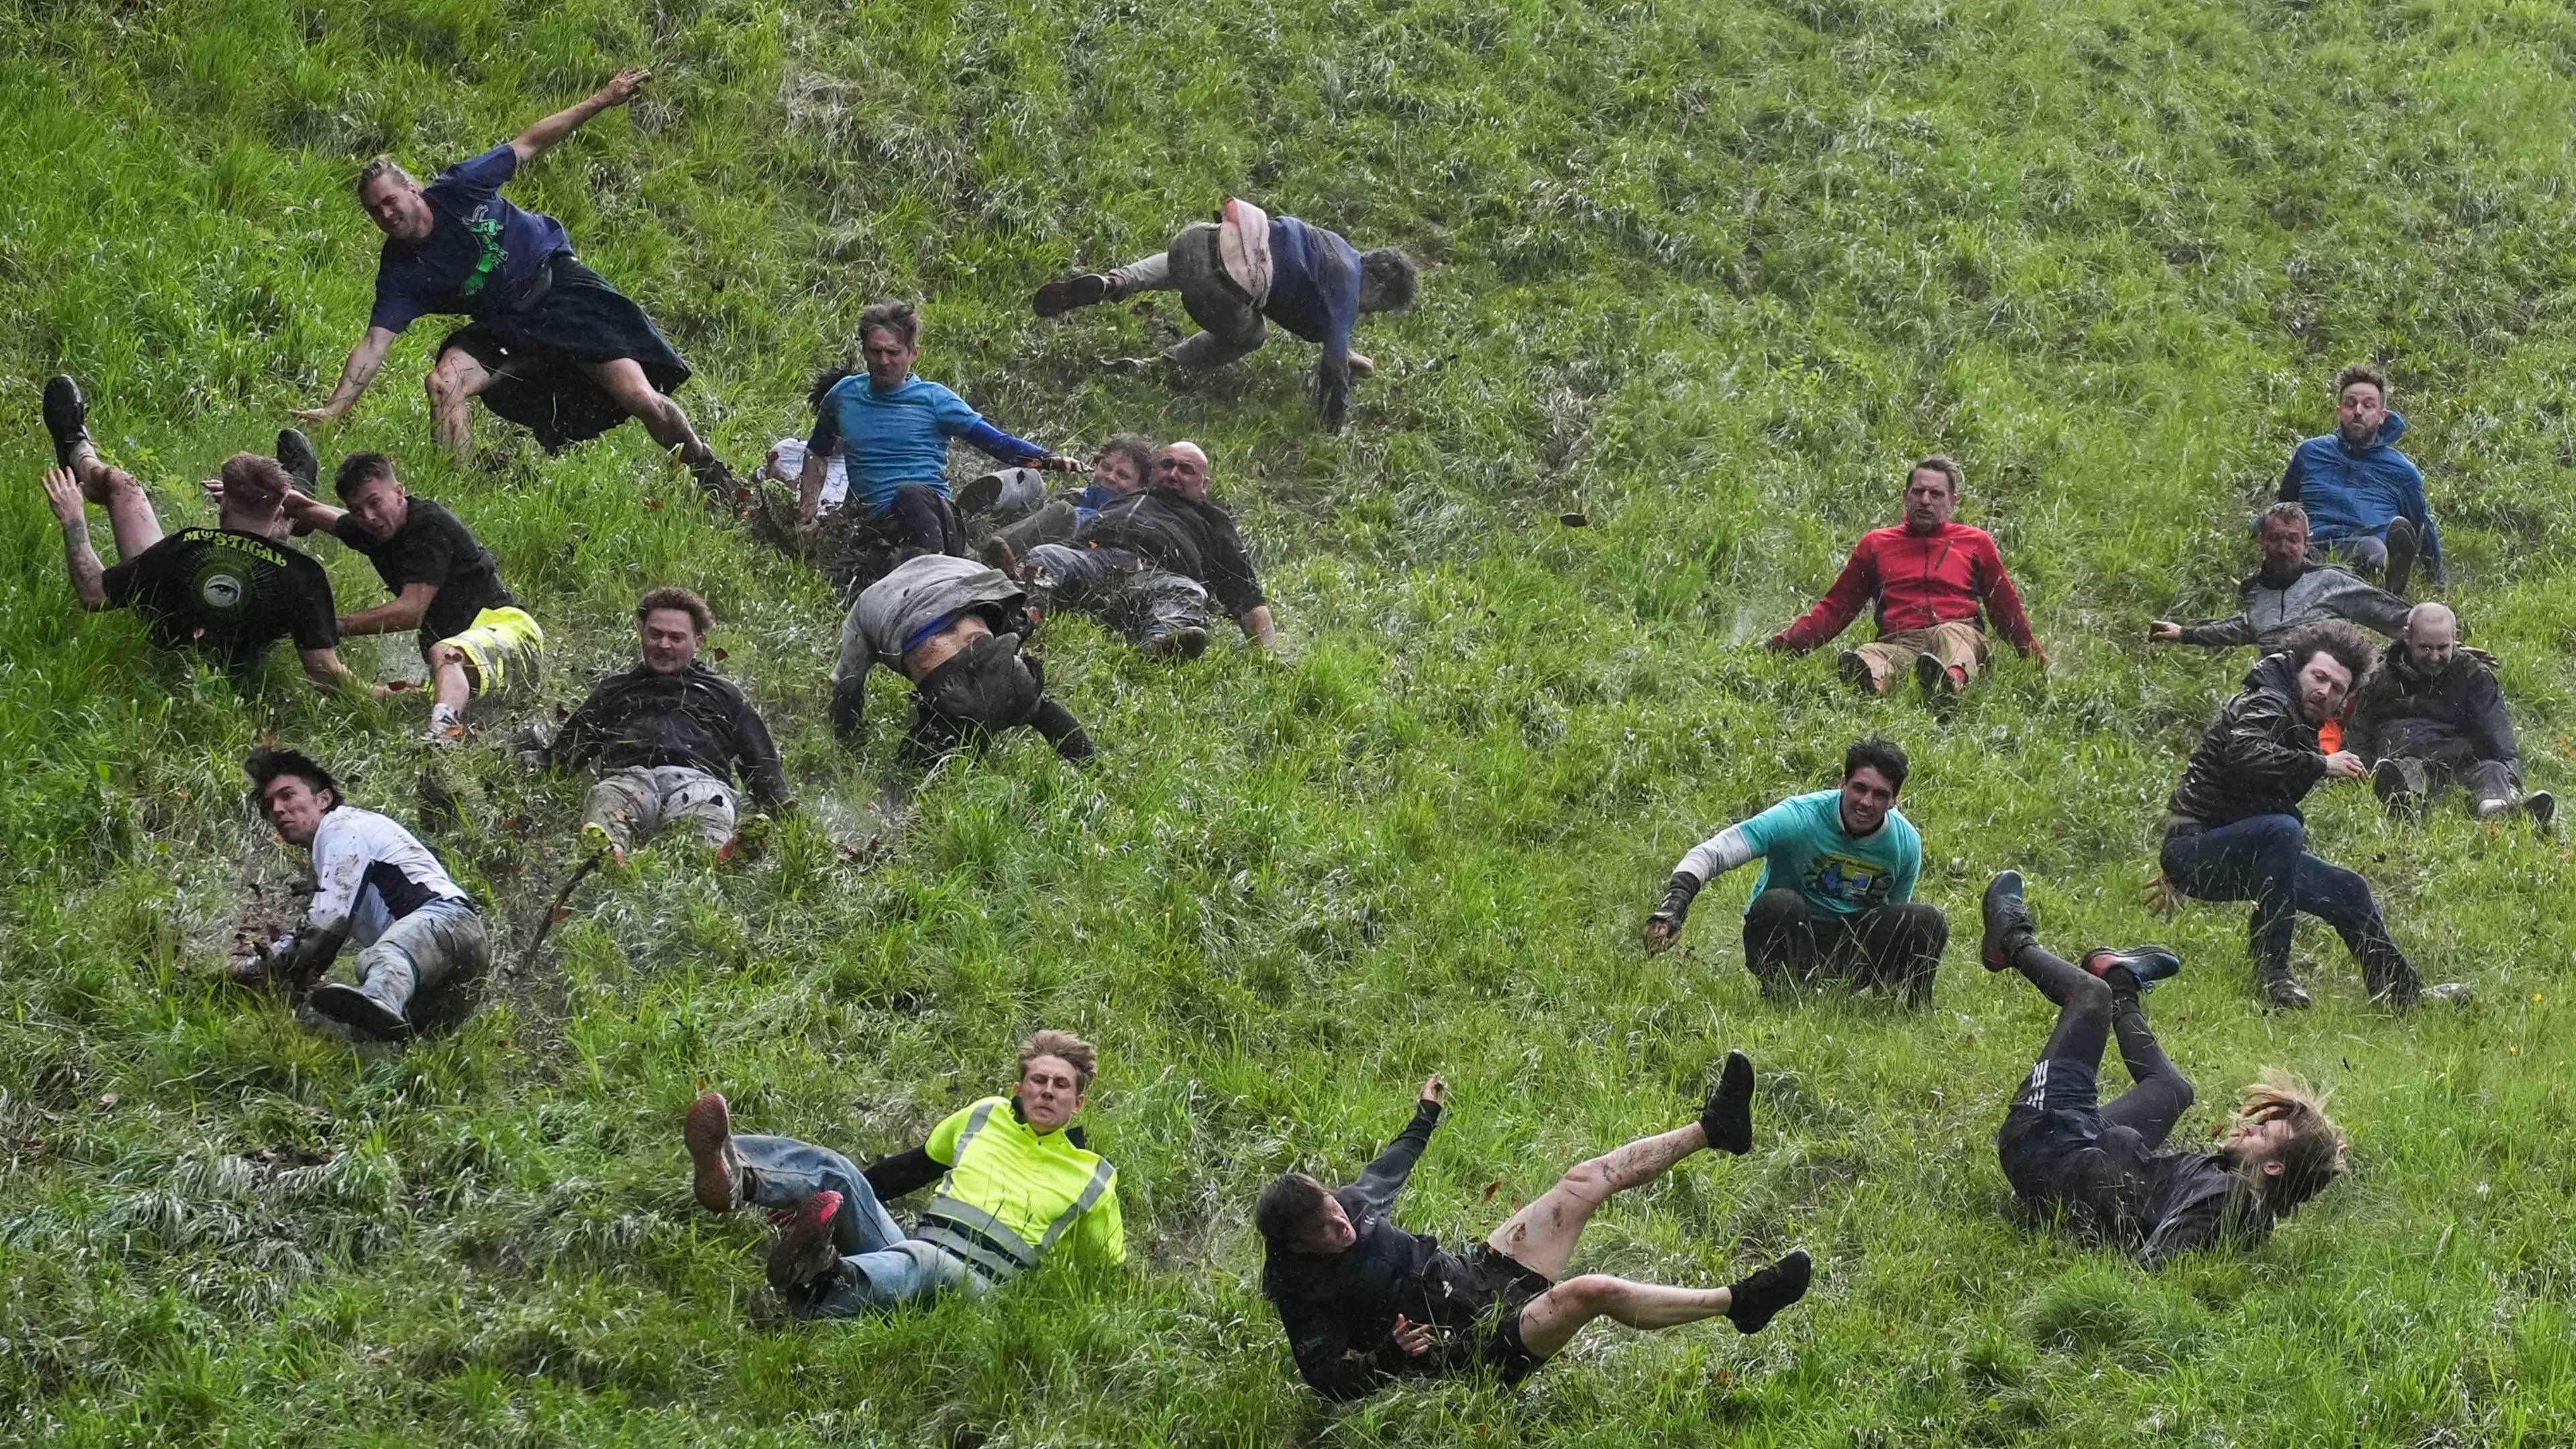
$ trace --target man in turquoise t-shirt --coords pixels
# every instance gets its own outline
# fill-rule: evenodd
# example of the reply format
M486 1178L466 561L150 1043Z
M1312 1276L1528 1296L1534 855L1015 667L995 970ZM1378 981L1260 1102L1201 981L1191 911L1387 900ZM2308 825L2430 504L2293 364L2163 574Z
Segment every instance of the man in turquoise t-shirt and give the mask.
M1921 861L1921 837L1894 806L1910 767L1901 748L1874 737L1854 743L1847 751L1839 789L1792 797L1698 844L1678 863L1661 904L1645 925L1647 950L1660 952L1675 942L1694 895L1712 878L1759 857L1765 869L1743 921L1746 965L1771 995L1831 976L1856 986L1904 988L1909 1006L1928 1006L1936 967L1949 939L1946 918L1937 907L1911 900Z

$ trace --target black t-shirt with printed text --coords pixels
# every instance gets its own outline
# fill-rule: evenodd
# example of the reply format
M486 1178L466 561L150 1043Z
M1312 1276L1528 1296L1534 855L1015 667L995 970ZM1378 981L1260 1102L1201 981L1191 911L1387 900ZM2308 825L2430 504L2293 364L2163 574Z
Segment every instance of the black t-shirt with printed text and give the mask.
M423 648L467 630L482 610L510 606L514 598L498 578L496 561L454 514L434 500L412 497L403 526L382 540L367 532L353 515L343 515L333 530L338 538L372 561L387 588L398 595L408 584L429 583L438 587L420 623L419 639Z
M315 560L297 550L256 535L216 528L190 527L169 535L141 554L104 571L104 589L111 607L131 608L146 619L156 643L168 648L197 647L236 673L255 668L273 640L288 636L300 652L334 648L338 638L335 606L327 574Z

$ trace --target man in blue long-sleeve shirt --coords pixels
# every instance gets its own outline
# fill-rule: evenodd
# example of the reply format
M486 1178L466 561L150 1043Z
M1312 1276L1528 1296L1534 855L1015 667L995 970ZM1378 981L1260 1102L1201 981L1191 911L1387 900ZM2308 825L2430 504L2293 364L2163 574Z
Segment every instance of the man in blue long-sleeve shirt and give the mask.
M2386 375L2373 365L2345 367L2336 378L2336 431L2303 441L2291 454L2279 488L2279 501L2302 504L2310 520L2312 549L2322 556L2346 562L2393 594L2404 595L2419 553L2437 583L2445 578L2440 537L2430 516L2421 471L2395 445L2407 426L2402 416L2386 408Z
M1339 432L1346 419L1349 382L1374 370L1369 358L1350 349L1352 333L1361 314L1408 308L1419 286L1416 265L1406 253L1390 247L1361 253L1340 235L1290 216L1271 217L1243 200L1228 200L1216 221L1186 225L1167 249L1106 273L1077 274L1048 282L1033 296L1032 308L1040 318L1153 290L1178 290L1188 314L1205 330L1164 351L1165 360L1186 370L1210 369L1236 360L1262 347L1270 322L1322 347L1316 379L1319 412L1328 430Z

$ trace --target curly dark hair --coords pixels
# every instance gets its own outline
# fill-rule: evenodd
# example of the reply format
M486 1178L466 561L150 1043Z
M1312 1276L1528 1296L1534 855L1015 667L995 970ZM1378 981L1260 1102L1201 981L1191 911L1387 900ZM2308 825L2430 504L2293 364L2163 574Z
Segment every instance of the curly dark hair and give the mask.
M330 792L335 805L345 803L345 795L335 778L313 758L299 751L286 748L262 748L246 758L244 769L253 785L252 802L254 810L261 804L266 788L276 779L290 776L300 779L315 793Z
M2357 693L2373 668L2377 652L2370 638L2356 624L2340 619L2326 619L2303 625L2290 634L2280 651L2290 657L2294 669L2302 669L2317 654L2326 654L2347 669L2351 677L2351 689Z

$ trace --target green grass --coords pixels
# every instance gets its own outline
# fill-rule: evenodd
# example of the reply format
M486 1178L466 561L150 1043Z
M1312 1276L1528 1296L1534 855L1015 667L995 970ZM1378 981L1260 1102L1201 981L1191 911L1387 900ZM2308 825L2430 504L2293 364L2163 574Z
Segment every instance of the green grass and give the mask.
M2452 599L2503 664L2538 784L2569 789L2576 285L2576 18L2534 0L1542 3L1531 0L762 6L739 0L27 3L0 18L0 367L12 421L0 443L0 1072L0 1437L24 1444L1037 1444L2562 1445L2576 1439L2576 1311L2567 1226L2576 962L2562 849L2452 813L2394 829L2354 790L2318 799L2316 838L2369 875L2427 974L2477 985L2469 1015L2379 1016L2327 932L2300 935L2318 1009L2287 1020L2253 1010L2235 908L2145 916L2151 820L2240 661L2143 647L2147 617L2225 613L2249 510L2349 359L2387 359L2453 555ZM424 764L413 699L358 707L313 696L281 664L250 698L73 606L40 492L35 386L59 367L90 384L102 444L193 518L192 482L323 394L364 319L374 235L341 188L378 149L425 168L491 144L631 62L658 68L649 97L548 155L521 184L701 369L682 401L735 459L802 425L801 383L877 294L927 298L924 367L1013 431L1074 447L1126 428L1203 440L1266 565L1295 662L1154 667L1081 623L1050 641L1051 675L1107 751L1087 777L1020 740L928 784L890 861L852 868L895 731L848 756L822 724L834 611L813 576L704 521L635 428L553 460L491 425L489 469L434 457L417 380L441 329L418 327L326 453L376 446L476 527L560 645L549 705L630 650L623 610L645 584L700 587L812 810L757 869L717 874L685 847L646 852L633 883L586 886L541 963L524 963L525 924L559 877L579 783L522 776L487 749ZM1467 1242L1583 1153L1683 1118L1711 1059L1740 1043L1763 1069L1755 1155L1688 1166L1602 1214L1579 1264L1709 1282L1799 1242L1823 1265L1815 1295L1764 1335L1596 1329L1520 1393L1452 1383L1327 1412L1290 1380L1245 1209L1272 1171L1354 1172L1436 1067L1456 1102L1406 1201L1406 1222ZM2172 940L2192 964L2154 1007L2203 1096L2188 1137L2262 1064L2323 1080L2355 1138L2356 1175L2253 1254L2190 1260L2157 1277L2013 1226L1989 1138L2046 1008L1972 964L1974 893L2002 865L2025 869L2052 941ZM1059 1273L892 1321L791 1329L760 1290L757 1226L690 1210L676 1128L699 1081L723 1085L745 1123L877 1153L998 1081L1014 1037L1049 1022L1102 1042L1093 1132L1121 1167L1135 1270L1097 1281ZM430 839L506 915L505 969L479 1016L406 1052L350 1051L220 981L236 920L296 867L239 805L238 758L264 736L316 747L364 802L419 820L424 792L460 802ZM1682 954L1648 961L1631 944L1673 858L1708 829L1832 777L1843 741L1875 728L1911 749L1926 882L1960 933L1929 1016L1834 997L1787 1009L1758 999L1731 938L1746 877L1711 889ZM1339 439L1313 425L1297 345L1170 390L1093 366L1170 336L1174 304L1033 322L1023 298L1057 268L1124 261L1233 191L1426 259L1424 304L1363 334L1380 366ZM2008 661L1949 725L1755 649L1893 509L1897 467L1938 446L1970 470L1964 519L1998 532L2052 655L2048 674ZM379 596L365 562L322 545L345 603ZM362 672L415 668L401 639L350 650Z

